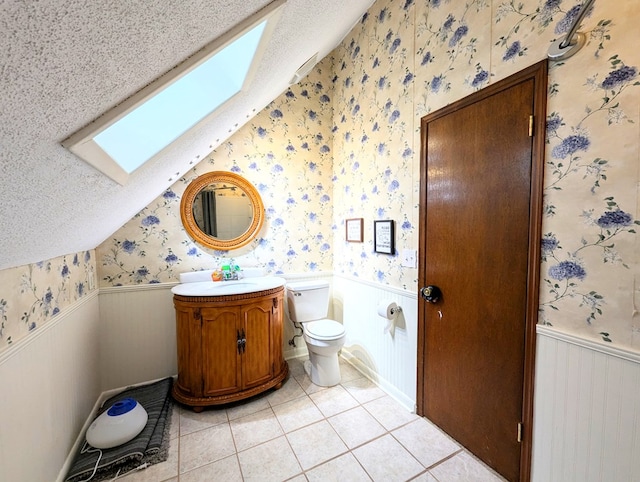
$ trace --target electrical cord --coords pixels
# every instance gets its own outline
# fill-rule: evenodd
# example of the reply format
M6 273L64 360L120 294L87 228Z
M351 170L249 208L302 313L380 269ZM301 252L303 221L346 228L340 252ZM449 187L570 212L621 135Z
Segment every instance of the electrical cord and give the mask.
M94 448L85 441L81 450L81 454L98 452L99 454L98 458L95 464L92 474L86 479L82 480L78 482L88 482L92 480L95 476L100 462L102 458L103 453L101 449ZM145 463L133 468L128 471L121 474L119 469L111 480L112 482L131 473L132 472L142 470L147 468L149 464L145 462Z
M92 473L88 479L82 480L78 482L87 482L91 481L94 477L96 473L103 454L101 449L94 448L85 441L82 449L80 454L88 453L99 452L99 455L95 465Z

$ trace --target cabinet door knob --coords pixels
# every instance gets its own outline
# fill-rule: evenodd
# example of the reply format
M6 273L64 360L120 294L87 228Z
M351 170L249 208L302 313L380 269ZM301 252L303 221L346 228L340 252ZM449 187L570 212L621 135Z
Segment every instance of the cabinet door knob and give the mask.
M242 352L242 343L243 341L240 332L240 330L237 330L237 349L239 354L243 353Z

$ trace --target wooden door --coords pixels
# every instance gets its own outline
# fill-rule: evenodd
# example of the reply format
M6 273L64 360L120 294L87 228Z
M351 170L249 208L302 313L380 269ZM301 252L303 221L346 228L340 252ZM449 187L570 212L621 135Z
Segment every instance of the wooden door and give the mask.
M242 368L243 388L248 388L262 384L271 379L274 373L273 347L274 343L272 325L274 302L272 298L260 300L243 307L243 329L246 336L246 343L243 353L243 364Z
M419 363L418 410L494 469L510 480L527 480L529 471L534 340L538 285L541 205L542 157L544 142L546 67L545 61L422 119L422 151L419 286L436 285L443 294L436 303L419 301Z
M241 357L238 347L238 332L242 318L240 306L232 305L212 308L201 308L202 322L201 338L202 348L203 397L212 397L237 392L242 388Z

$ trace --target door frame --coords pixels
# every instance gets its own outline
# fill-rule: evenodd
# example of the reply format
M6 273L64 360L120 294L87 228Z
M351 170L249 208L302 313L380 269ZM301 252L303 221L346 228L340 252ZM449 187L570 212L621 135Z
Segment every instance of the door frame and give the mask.
M498 93L522 82L533 80L534 88L531 188L530 195L527 276L527 289L525 331L523 398L522 415L523 419L520 467L520 482L530 481L533 422L536 328L538 318L542 228L544 158L545 151L548 61L545 59L523 70L421 118L420 191L418 289L427 284L425 251L426 237L425 231L427 199L426 179L427 159L427 124L433 120L451 113ZM420 416L425 414L424 388L426 319L425 301L418 296L417 391L417 412Z

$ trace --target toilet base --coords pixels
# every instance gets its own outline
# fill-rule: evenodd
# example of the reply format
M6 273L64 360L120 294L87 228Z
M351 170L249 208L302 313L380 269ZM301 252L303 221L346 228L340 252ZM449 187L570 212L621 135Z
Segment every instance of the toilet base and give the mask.
M341 380L341 376L338 355L335 353L329 356L319 354L309 351L309 361L304 363L304 367L305 371L313 383L318 386L327 387L333 386L339 384Z

